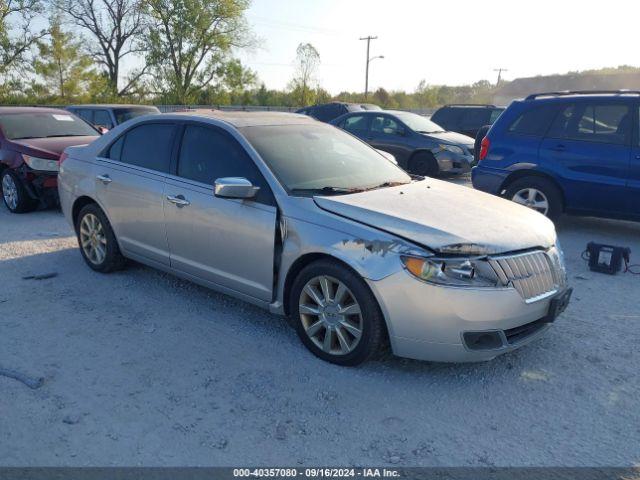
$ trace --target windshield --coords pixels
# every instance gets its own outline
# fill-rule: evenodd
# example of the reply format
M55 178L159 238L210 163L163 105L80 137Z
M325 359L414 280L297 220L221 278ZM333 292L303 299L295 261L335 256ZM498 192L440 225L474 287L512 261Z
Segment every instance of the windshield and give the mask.
M82 120L68 113L37 112L33 113L29 113L24 113L4 114L0 115L0 128L7 139L13 140L33 138L61 137L78 136L98 136L98 132Z
M158 108L150 106L143 106L139 107L118 108L114 109L114 114L118 125L127 121L134 118L146 115L153 114L157 114L161 112L158 109Z
M445 131L440 125L439 125L420 115L408 112L399 112L394 115L407 125L412 131L423 133L432 133Z
M405 172L372 148L348 134L332 126L311 124L306 125L262 126L246 127L240 130L258 152L282 184L292 193L323 190L325 194L348 193L352 191L408 183L412 180Z

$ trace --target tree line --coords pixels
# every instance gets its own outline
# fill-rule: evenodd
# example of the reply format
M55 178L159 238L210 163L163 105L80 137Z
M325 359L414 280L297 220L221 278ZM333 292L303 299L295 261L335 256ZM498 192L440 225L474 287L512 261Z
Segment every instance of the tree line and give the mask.
M301 43L295 52L293 77L285 90L268 89L255 72L243 65L236 55L240 50L253 48L257 43L244 16L251 0L0 0L0 104L60 104L76 102L110 102L123 101L137 103L219 105L255 105L281 107L294 107L335 100L376 103L383 107L409 109L430 108L447 103L486 102L491 100L493 87L487 80L461 87L431 86L422 81L413 92L377 90L366 99L361 92L342 92L334 97L321 87L316 77L321 58L316 48L308 43Z

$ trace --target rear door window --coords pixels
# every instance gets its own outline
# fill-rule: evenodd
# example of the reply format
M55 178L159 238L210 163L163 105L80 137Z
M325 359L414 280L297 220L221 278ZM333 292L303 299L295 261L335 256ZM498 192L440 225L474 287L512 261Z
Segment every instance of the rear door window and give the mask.
M171 156L176 128L175 124L163 123L156 124L146 124L135 127L125 133L122 146L118 146L119 139L110 148L109 157L130 165L166 173L170 171Z
M216 128L188 125L185 129L181 144L178 162L177 176L209 185L214 185L216 179L227 177L240 177L248 179L253 185L260 187L255 200L262 203L274 204L270 188L253 161L242 146L228 133Z
M466 111L461 120L460 127L468 129L478 129L483 126L489 124L491 110L487 108L471 108Z
M385 116L377 116L372 119L370 128L373 133L378 134L393 135L397 135L403 130L399 123L395 120L389 117Z
M549 137L563 139L623 145L628 143L631 135L632 117L630 108L626 105L618 103L581 103L568 104L559 112L549 132Z
M357 134L366 132L368 126L367 117L363 115L355 115L350 117L349 117L342 122L343 126L343 129L349 132Z

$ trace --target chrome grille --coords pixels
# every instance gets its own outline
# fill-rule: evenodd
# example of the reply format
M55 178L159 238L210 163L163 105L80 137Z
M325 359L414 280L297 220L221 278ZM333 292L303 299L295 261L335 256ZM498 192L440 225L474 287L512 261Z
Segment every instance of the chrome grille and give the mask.
M512 285L525 300L530 303L556 293L565 282L563 265L558 253L555 248L548 252L542 251L537 251L520 254L490 257L489 261L503 285Z

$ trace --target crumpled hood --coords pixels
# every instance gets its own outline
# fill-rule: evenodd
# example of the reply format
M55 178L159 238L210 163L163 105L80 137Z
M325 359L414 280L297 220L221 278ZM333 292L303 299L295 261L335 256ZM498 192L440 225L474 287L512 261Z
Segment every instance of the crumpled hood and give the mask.
M432 138L437 141L441 141L445 143L468 146L473 145L475 140L468 136L456 132L449 131L445 132L422 134L425 136Z
M55 156L60 156L64 149L71 146L85 145L90 143L100 136L96 134L96 136L78 136L64 137L40 138L17 140L12 140L12 143L24 146L48 153Z
M459 253L484 254L503 253L537 247L550 248L556 241L555 227L549 219L530 209L514 203L470 188L432 179L428 179L411 184L340 196L317 196L313 199L319 207L325 210L396 235L436 251L454 251L460 246L473 245L472 251L462 251Z

